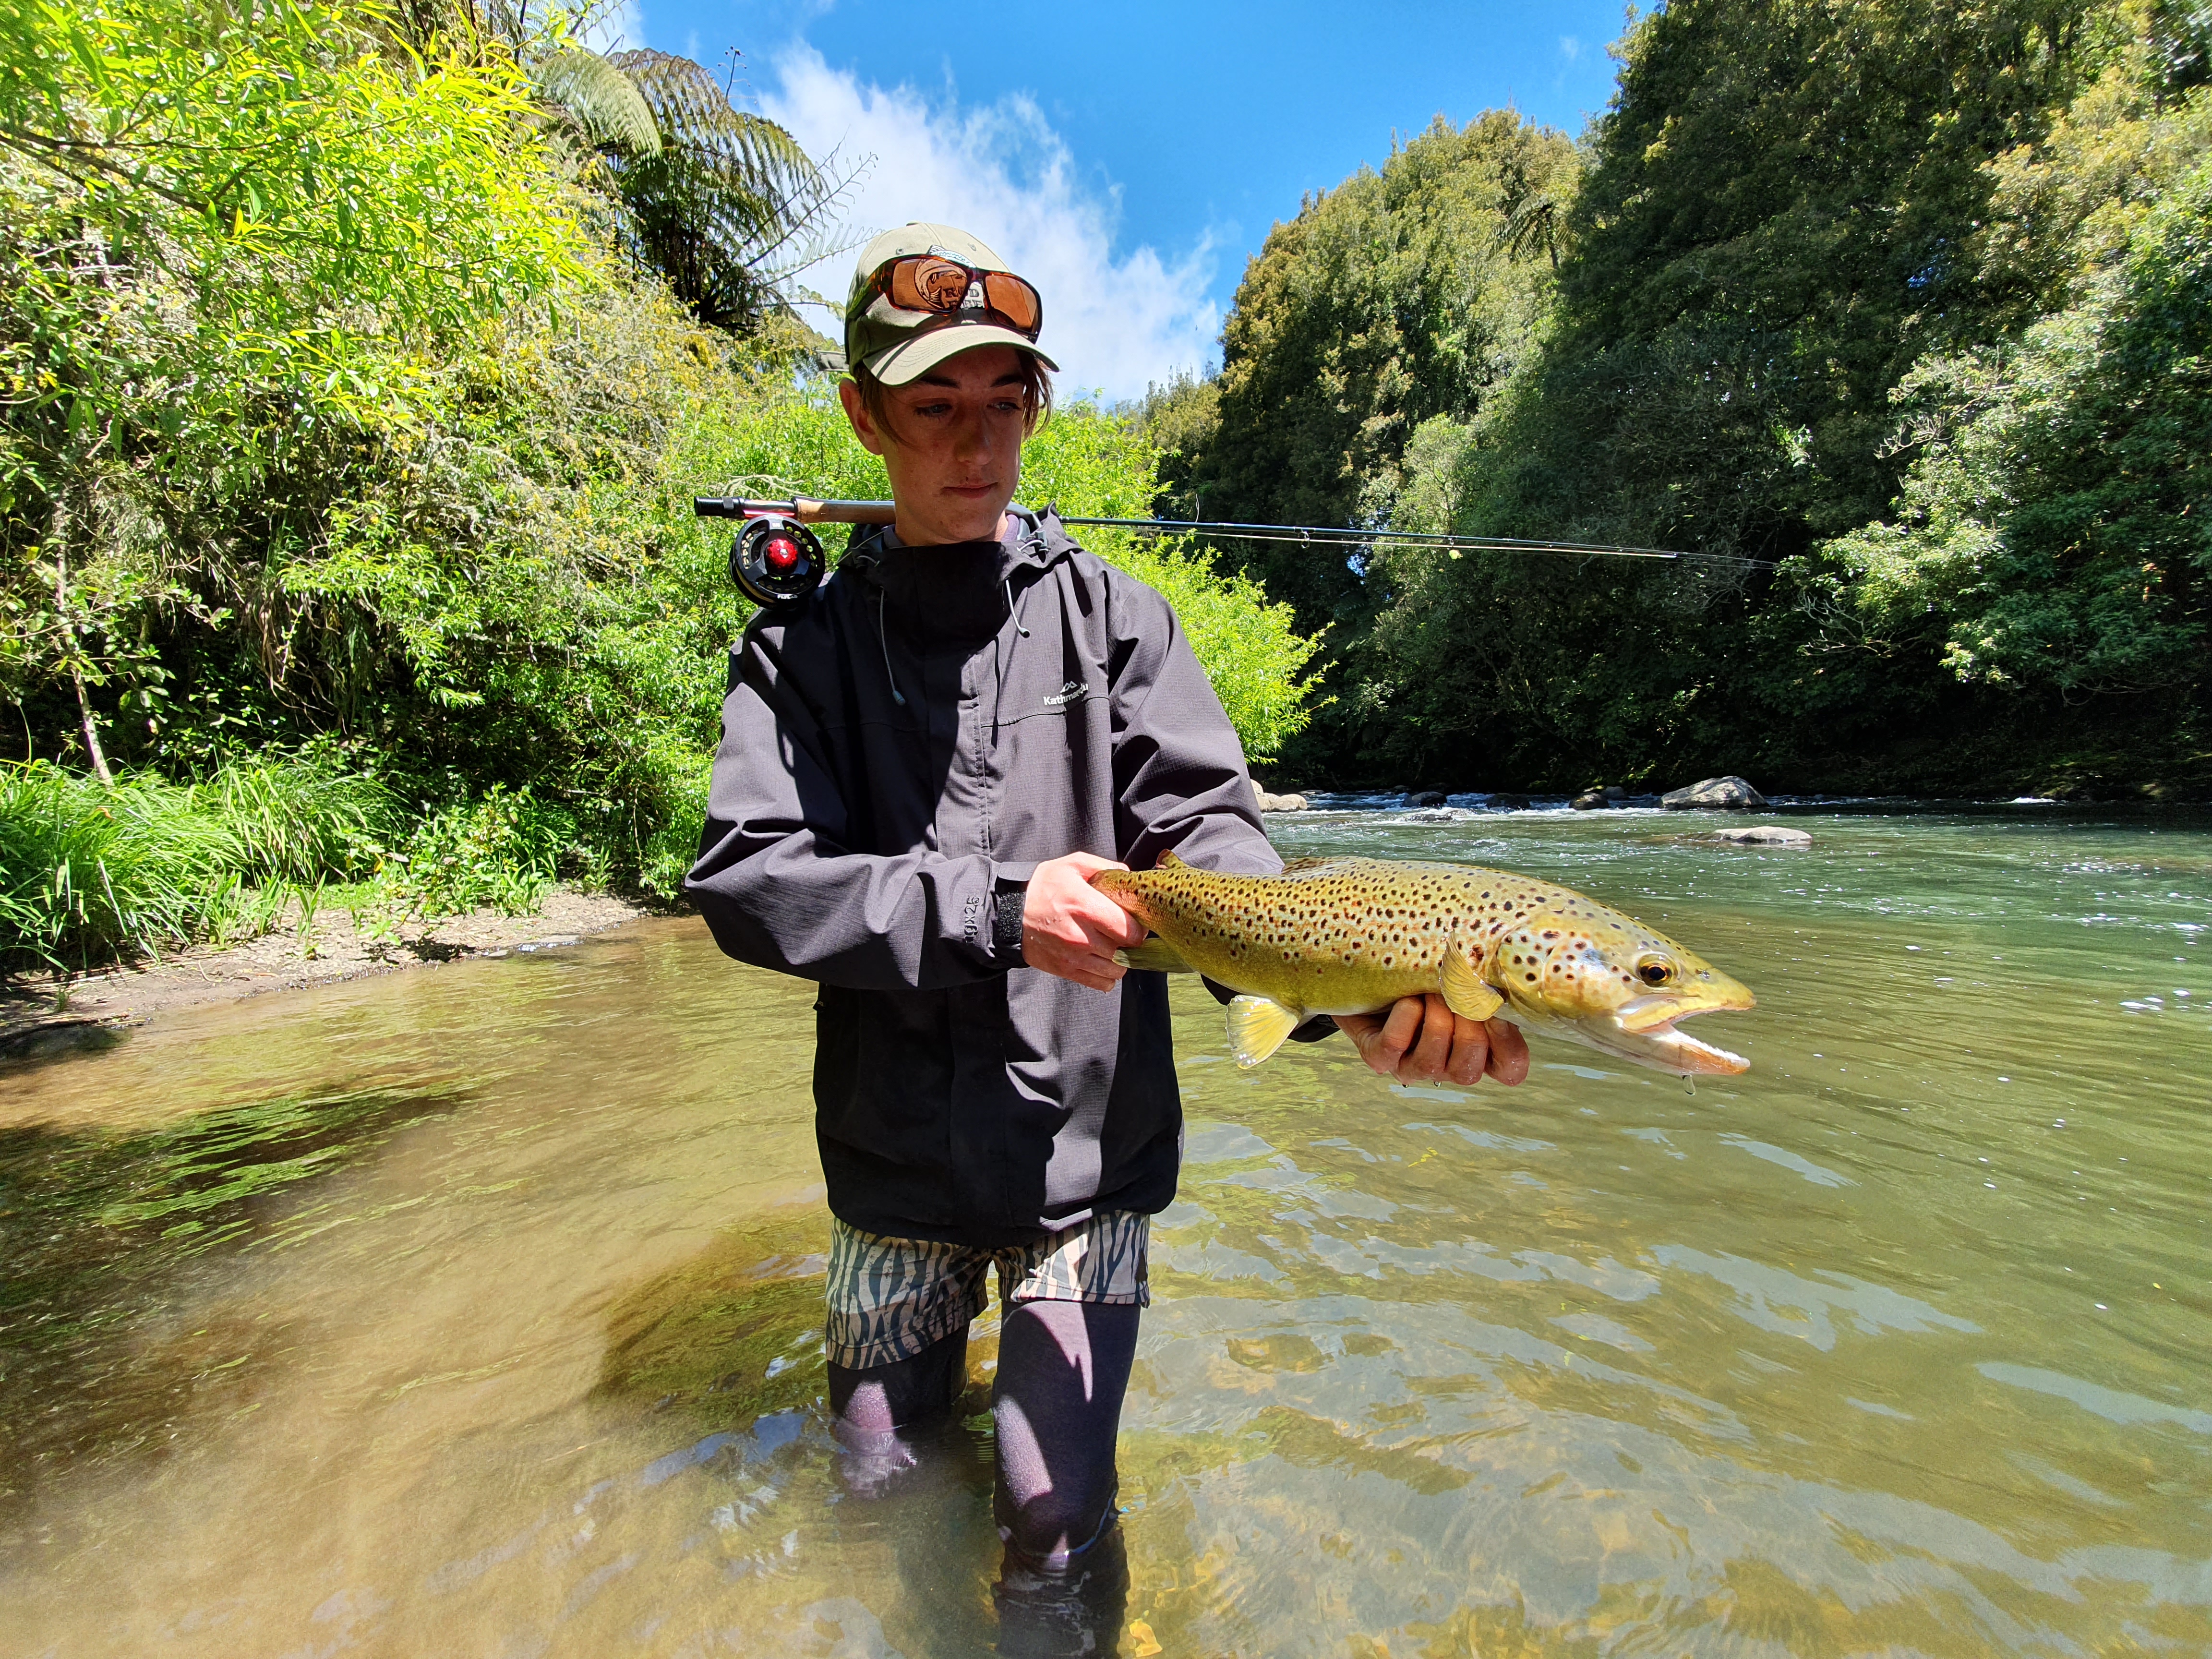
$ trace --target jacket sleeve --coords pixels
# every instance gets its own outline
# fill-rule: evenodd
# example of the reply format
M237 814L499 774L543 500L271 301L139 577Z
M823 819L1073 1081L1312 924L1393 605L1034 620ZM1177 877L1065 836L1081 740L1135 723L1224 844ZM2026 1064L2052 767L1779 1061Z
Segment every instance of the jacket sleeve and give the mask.
M1168 602L1151 588L1114 572L1115 660L1109 664L1113 702L1116 839L1121 858L1133 869L1149 869L1167 849L1194 866L1231 873L1273 874L1283 866L1262 830L1241 744Z
M725 952L742 962L855 989L933 988L986 979L1018 963L1018 935L1009 951L1002 928L994 928L1000 892L1027 880L1028 866L1000 866L983 855L950 857L923 851L880 856L848 850L847 810L827 762L819 717L780 672L781 628L757 621L736 651L710 787L702 851L684 886Z

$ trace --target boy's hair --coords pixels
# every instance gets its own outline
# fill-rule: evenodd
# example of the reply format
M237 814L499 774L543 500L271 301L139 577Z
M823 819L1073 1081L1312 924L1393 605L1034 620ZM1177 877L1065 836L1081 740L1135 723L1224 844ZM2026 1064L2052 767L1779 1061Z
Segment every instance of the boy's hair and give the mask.
M1036 356L1026 351L1017 351L1025 411L1024 437L1033 436L1049 417L1053 404L1053 384L1046 370ZM889 391L865 365L855 362L848 371L872 422L890 441L905 442L891 417Z

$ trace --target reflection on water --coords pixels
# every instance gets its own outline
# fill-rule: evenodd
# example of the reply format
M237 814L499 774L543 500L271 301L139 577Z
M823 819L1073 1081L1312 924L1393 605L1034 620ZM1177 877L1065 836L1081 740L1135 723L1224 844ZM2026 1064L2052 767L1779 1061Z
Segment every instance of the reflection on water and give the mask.
M1189 1131L1182 1194L1156 1227L1155 1284L1122 1443L1133 1655L2198 1654L2212 1649L2212 1273L2210 833L2200 822L2070 823L2027 812L1983 819L1804 815L1811 850L1717 847L1656 815L1319 815L1277 830L1286 851L1468 859L1557 878L1650 920L1754 986L1759 1008L1711 1024L1754 1069L1698 1087L1543 1044L1522 1091L1387 1088L1330 1042L1236 1071L1210 998L1176 988ZM262 1000L146 1030L113 1050L0 1073L0 1652L974 1655L993 1642L987 1328L972 1350L969 1406L926 1468L878 1500L846 1496L823 1424L817 1310L826 1234L807 1103L811 991L722 963L696 924L675 920L553 952Z

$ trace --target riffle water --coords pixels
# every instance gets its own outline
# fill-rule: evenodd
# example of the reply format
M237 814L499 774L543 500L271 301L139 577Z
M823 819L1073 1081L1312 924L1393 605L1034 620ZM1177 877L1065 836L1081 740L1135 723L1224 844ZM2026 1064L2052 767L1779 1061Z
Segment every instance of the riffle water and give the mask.
M1645 918L1752 985L1760 1006L1697 1028L1753 1060L1749 1074L1698 1085L1542 1042L1523 1088L1394 1088L1331 1041L1237 1072L1211 998L1179 981L1176 1037L1189 1121L1182 1194L1154 1228L1153 1289L1121 1442L1130 1619L1119 1650L1138 1655L2205 1655L2212 1643L2212 827L2200 817L2108 818L2033 807L1977 814L1797 811L1808 849L1717 844L1713 820L1652 814L1320 812L1272 823L1283 849L1490 863L1553 878ZM0 1654L975 1655L993 1644L987 1320L978 1329L968 1419L945 1454L882 1498L848 1493L824 1419L819 1315L826 1225L810 1121L811 989L721 959L696 921L672 917L513 960L472 962L169 1018L101 1052L12 1067L0 1092Z

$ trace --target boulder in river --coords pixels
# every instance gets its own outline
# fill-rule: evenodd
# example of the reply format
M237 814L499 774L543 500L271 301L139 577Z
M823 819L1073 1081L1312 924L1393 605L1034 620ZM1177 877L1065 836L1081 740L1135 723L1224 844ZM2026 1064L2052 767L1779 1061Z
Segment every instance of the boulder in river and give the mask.
M1494 809L1514 810L1528 810L1532 805L1532 799L1528 795L1515 793L1496 793L1486 797L1486 804Z
M1255 794L1258 810L1263 813L1306 811L1310 807L1305 795L1294 793L1277 795L1255 787Z
M1715 832L1715 838L1723 842L1742 844L1758 844L1796 847L1810 846L1813 837L1807 832L1798 829L1773 825L1762 825L1723 830Z
M1601 793L1609 801L1618 803L1629 799L1629 793L1623 786L1605 786Z
M1670 792L1662 797L1661 806L1669 810L1718 809L1742 809L1763 807L1768 805L1764 797L1745 780L1733 775L1704 780L1692 786Z
M1447 797L1443 792L1431 790L1407 793L1401 805L1408 808L1426 808L1439 807L1447 805Z
M1598 810L1612 804L1612 800L1606 792L1600 790L1590 790L1577 795L1571 803L1572 809L1577 811Z

